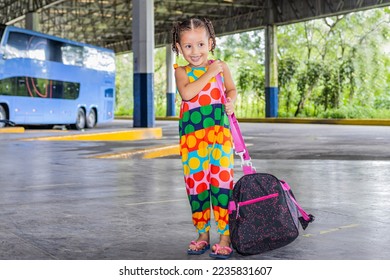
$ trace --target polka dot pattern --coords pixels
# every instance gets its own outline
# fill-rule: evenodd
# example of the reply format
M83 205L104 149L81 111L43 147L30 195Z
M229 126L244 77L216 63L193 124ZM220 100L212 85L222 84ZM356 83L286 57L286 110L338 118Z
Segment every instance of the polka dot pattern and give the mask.
M179 130L180 140L180 150L183 166L184 179L189 200L191 206L193 223L199 233L209 232L210 226L210 217L212 211L214 216L218 233L224 235L229 234L228 205L231 195L233 187L233 172L234 160L232 138L230 131L229 122L222 101L222 93L218 86L215 78L212 78L195 97L188 101L182 101L180 112ZM186 71L189 78L190 82L194 82L205 73L206 68L191 68L187 66Z

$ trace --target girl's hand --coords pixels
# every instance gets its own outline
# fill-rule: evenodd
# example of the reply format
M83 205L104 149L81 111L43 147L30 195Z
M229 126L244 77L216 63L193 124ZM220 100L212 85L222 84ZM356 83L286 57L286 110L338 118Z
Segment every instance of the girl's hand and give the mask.
M231 98L227 96L225 106L225 111L227 114L228 115L232 115L234 112L234 104Z
M218 74L222 72L223 72L223 63L219 60L215 60L213 63L209 64L207 71L209 73L214 77Z

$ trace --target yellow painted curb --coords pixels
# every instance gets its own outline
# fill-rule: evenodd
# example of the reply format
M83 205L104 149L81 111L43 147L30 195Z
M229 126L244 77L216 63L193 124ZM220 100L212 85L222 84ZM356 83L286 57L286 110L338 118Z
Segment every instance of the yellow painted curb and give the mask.
M179 155L179 148L180 150L179 143L175 145L160 146L156 147L143 149L138 150L124 151L116 153L105 154L96 156L91 157L93 158L104 159L124 159L133 157L137 156L142 158L145 159L149 159L174 155Z
M25 132L25 128L23 127L2 127L4 128L0 128L0 133L23 133Z
M238 122L259 123L285 123L308 124L327 124L350 125L367 125L390 126L390 120L382 119L326 119L304 118L258 118L260 119L254 118L238 118Z
M237 121L244 123L275 123L308 124L325 124L348 125L363 125L384 126L390 126L390 119L327 119L305 118L241 118L237 117ZM180 119L177 117L159 117L155 119L158 120L173 121L177 121Z
M61 136L53 136L43 137L27 138L22 140L32 141L34 140L43 141L130 141L146 139L158 139L162 138L162 128L155 128L139 129L135 128L135 129L124 131L105 132L99 133L76 134Z

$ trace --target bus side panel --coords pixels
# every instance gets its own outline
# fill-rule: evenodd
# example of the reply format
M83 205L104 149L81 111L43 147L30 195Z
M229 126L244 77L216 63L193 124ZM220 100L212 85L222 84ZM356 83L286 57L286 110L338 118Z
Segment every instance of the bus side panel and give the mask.
M9 113L8 120L14 123L19 124L24 124L26 116L25 113L19 110L18 107L14 106L15 102L16 103L14 99L17 97L8 96L5 98L4 96L0 96L0 103L2 104L6 104L9 110Z
M8 69L13 69L14 74L3 75L1 82L9 81L11 88L9 91L13 95L6 95L2 98L9 101L10 115L10 120L18 124L59 124L63 123L63 117L61 111L61 106L62 100L57 98L52 98L52 91L53 87L51 82L47 78L48 67L46 62L20 58L18 59L9 59L4 62L4 66ZM31 72L31 69L37 69L36 64L39 64L39 71Z
M97 71L93 74L89 73L90 78L84 80L80 87L80 92L79 99L75 100L78 102L78 107L82 107L86 109L86 114L88 114L94 107L97 112L97 123L102 123L114 120L115 90L114 76L105 74Z

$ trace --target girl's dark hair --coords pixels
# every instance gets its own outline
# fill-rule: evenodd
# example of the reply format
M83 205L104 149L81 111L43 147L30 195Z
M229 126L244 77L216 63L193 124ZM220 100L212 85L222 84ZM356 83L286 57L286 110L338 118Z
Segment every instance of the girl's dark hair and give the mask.
M176 45L176 43L180 43L180 37L182 32L191 30L199 28L205 28L205 29L208 34L209 38L213 39L212 40L211 52L213 53L214 50L216 45L216 38L214 30L214 28L211 21L206 18L200 19L196 18L192 18L181 22L176 22L173 27L172 30L172 48L173 52L177 55L179 55L179 51Z

